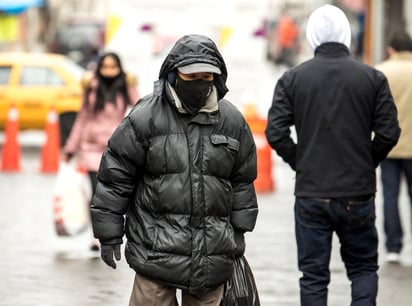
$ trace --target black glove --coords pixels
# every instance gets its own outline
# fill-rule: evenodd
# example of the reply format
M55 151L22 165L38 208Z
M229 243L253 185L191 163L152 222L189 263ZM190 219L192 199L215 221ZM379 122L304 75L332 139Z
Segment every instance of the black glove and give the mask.
M102 259L106 264L114 269L116 269L116 264L114 260L113 255L118 262L121 258L121 245L119 244L108 245L102 244L101 247L101 257Z

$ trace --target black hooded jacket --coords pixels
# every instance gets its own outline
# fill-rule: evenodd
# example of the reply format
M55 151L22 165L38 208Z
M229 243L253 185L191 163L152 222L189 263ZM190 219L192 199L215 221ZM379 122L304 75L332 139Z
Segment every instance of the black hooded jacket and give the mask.
M114 133L103 155L98 174L98 183L91 210L94 233L103 245L121 243L124 232L127 237L126 258L130 266L138 273L192 293L204 293L225 282L232 274L234 257L244 253L244 232L253 230L258 212L256 196L253 183L256 177L256 150L251 132L241 113L227 100L222 99L227 91L226 85L227 71L223 60L214 43L209 38L198 35L187 35L178 41L164 61L153 93L140 100ZM178 111L175 102L176 97L167 81L168 74L180 66L195 62L206 62L218 66L223 73L214 79L218 100L218 110L210 112L200 112L192 116Z
M345 45L333 42L320 45L315 51L315 57L308 61L287 71L277 82L272 105L269 111L266 132L267 140L276 151L296 172L295 196L303 197L350 197L376 194L375 168L397 142L400 134L400 130L397 119L397 111L386 79L382 73L351 58L348 49ZM297 144L291 139L290 128L293 124L296 128Z

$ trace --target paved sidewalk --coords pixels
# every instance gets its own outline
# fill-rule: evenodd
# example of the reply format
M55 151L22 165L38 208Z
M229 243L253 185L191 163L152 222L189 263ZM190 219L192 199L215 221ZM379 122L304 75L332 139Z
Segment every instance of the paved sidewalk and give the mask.
M22 172L11 174L0 172L0 193L2 198L0 202L0 240L2 247L0 259L0 306L112 306L127 305L133 280L133 274L122 257L117 269L113 270L102 263L100 259L92 258L87 251L90 240L89 232L74 238L60 238L55 235L52 223L52 193L55 176L38 173L40 157L38 148L24 148L22 152ZM293 172L281 161L276 158L273 170L276 186L275 193L258 195L260 211L255 231L246 235L247 243L247 258L253 270L258 287L262 306L299 306L298 280L299 276L297 269L293 214ZM412 255L410 227L405 227L406 245L402 255L403 266L381 264L378 306L412 306ZM339 256L339 242L335 239L331 265L332 277L330 287L329 306L338 306L349 305L350 285L346 278L344 269ZM409 216L408 200L403 190L402 201L403 217ZM378 193L378 227L381 232L381 201ZM405 218L405 225L410 224L409 220Z

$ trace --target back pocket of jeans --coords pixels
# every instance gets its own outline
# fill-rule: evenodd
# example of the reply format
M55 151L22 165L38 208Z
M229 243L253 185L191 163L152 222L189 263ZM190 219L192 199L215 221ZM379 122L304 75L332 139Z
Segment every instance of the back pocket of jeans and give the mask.
M348 213L348 229L356 230L374 226L374 222L376 218L374 196L369 199L364 201L349 201L346 206L346 209Z
M330 199L310 198L297 198L296 200L295 211L298 222L307 227L312 228L330 228L330 219L327 211L330 204Z

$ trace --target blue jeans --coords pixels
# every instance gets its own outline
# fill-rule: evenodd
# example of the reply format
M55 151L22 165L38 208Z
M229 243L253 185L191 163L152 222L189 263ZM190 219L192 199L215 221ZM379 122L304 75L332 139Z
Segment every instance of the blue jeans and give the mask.
M378 255L377 251L378 245L378 237L375 225L375 207L374 196L356 199L302 198L297 196L295 204L295 225L298 255L298 266L303 275L300 279L300 297L302 306L327 306L327 288L330 281L330 273L329 266L331 253L333 232L337 233L341 246L340 251L342 259L345 265L347 275L351 283L352 306L369 306L376 305L376 301L378 285Z
M402 173L404 174L406 179L409 198L412 199L412 160L402 159L386 159L380 163L381 169L381 177L383 192L384 225L385 237L386 235L385 246L387 251L399 253L402 248L403 230L401 220L399 213L398 200Z

